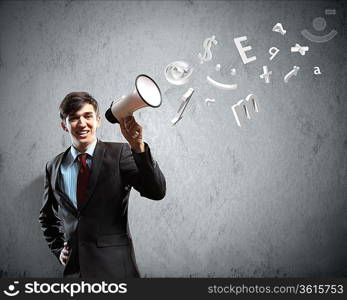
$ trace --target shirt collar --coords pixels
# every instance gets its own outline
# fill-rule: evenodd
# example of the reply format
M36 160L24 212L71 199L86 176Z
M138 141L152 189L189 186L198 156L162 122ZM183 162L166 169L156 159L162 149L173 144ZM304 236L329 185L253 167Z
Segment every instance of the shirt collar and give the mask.
M70 156L70 159L68 164L71 165L76 159L78 155L82 154L82 152L80 152L73 146L72 145L69 152ZM84 153L86 153L90 156L93 157L93 155L97 142L97 138L88 148Z

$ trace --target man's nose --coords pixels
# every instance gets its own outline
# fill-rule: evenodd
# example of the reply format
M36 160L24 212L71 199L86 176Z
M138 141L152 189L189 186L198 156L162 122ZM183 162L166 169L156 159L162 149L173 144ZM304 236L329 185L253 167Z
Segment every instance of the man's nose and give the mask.
M86 124L86 119L82 116L81 116L78 121L78 125L83 126L87 125Z

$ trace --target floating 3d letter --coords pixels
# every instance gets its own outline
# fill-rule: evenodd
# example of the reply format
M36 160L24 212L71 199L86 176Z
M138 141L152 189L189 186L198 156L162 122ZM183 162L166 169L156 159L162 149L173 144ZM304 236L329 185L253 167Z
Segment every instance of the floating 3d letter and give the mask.
M271 47L269 50L269 54L271 55L270 60L272 60L277 54L280 50L279 49L275 47Z
M297 76L297 74L300 69L300 67L296 66L294 66L292 70L285 75L284 80L285 83L288 83L289 79L294 76Z
M206 98L205 101L205 103L209 106L210 103L215 103L215 99Z
M317 66L315 66L314 69L314 74L317 75L321 75L322 74L319 67Z
M309 49L309 47L307 46L300 46L300 44L296 43L295 46L291 47L291 52L298 52L302 55L306 55L305 54Z
M265 81L266 83L270 83L270 76L272 73L272 71L269 71L267 66L263 66L263 75L262 73L259 77L261 78L266 80Z
M247 39L247 37L245 36L242 37L234 38L234 41L240 55L244 64L246 64L255 60L256 60L256 56L253 56L249 58L247 57L245 52L246 52L252 49L252 47L250 46L242 47L241 42L246 41Z
M217 41L215 38L215 35L214 35L210 38L208 38L204 40L203 45L204 49L204 53L203 54L199 53L198 56L201 64L203 64L203 63L211 60L212 58L212 54L211 49L212 45L217 45L218 42Z
M285 35L286 34L286 30L283 27L281 23L277 23L277 25L276 23L272 29L273 32L277 32L281 34L281 35Z
M208 82L218 88L226 90L233 90L237 89L237 84L224 84L216 81L209 76L206 77Z
M247 105L248 102L252 102L253 111L258 112L258 106L256 101L257 97L253 94L249 94L246 98L247 99L242 99L240 100L235 104L231 107L236 122L239 127L241 127L241 125L236 111L236 107L241 105L243 102L243 107L245 115L247 119L251 119Z
M172 125L175 125L178 121L182 119L184 110L185 110L194 92L194 88L190 88L186 91L185 95L184 93L180 99L181 104L175 116L171 121Z

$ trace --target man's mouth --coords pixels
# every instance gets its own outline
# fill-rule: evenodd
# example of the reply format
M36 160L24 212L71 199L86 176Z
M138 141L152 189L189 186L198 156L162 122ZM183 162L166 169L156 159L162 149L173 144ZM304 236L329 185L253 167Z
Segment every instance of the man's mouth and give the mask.
M87 135L89 131L87 130L83 130L85 131L78 131L77 134L79 137L83 137Z

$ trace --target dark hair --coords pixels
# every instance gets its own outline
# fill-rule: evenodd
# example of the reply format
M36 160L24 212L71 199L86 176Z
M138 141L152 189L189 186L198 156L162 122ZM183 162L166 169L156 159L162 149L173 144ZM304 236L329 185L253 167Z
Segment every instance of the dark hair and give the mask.
M97 101L89 94L85 92L72 92L65 96L59 107L60 113L60 117L63 121L70 115L75 113L80 109L86 104L90 104L93 106L97 116L99 115L99 110Z

